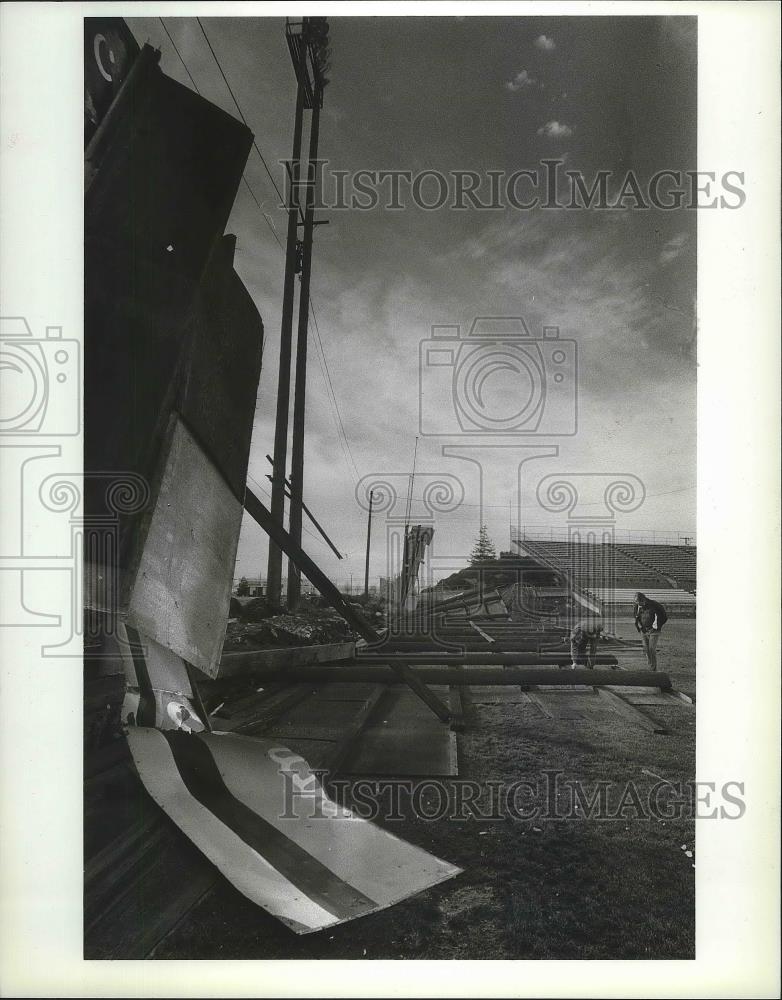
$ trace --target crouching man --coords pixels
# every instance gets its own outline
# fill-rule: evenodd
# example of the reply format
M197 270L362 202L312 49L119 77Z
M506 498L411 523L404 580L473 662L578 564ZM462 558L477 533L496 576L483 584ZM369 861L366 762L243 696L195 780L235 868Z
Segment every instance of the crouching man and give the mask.
M598 641L603 628L601 624L593 620L581 620L576 623L571 632L570 639L571 669L575 669L579 666L585 665L590 669L594 668Z
M653 671L657 671L657 661L656 652L660 634L663 626L667 620L667 613L663 605L649 598L639 591L635 596L635 607L634 618L637 631L641 633L644 648L649 668Z

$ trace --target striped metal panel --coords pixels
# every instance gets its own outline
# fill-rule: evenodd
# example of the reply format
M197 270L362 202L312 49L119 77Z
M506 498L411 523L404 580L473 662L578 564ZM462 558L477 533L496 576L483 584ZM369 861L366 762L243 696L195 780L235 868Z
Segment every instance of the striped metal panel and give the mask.
M301 935L379 910L461 873L459 868L399 839L330 801L304 759L276 743L229 734L190 734L137 727L129 731L129 743L138 771L152 797L239 891Z

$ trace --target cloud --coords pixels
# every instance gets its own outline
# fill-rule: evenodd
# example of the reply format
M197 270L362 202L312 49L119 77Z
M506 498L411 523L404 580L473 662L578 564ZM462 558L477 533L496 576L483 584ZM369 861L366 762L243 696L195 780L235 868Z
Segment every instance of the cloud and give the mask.
M537 135L544 135L549 138L555 139L566 138L572 136L574 130L569 126L554 120L548 122L537 130Z
M685 233L679 233L668 241L663 247L659 257L660 264L667 265L680 256L689 241L689 234Z
M534 43L535 47L542 51L552 51L556 48L554 39L543 34L537 37Z
M511 92L516 92L527 87L534 86L538 81L531 77L527 70L523 69L513 79L505 83L505 89Z

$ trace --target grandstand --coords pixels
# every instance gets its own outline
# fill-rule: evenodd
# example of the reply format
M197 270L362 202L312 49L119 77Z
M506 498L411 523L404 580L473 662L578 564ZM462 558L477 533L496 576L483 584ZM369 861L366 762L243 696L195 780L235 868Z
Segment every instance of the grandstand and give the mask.
M649 598L663 604L670 617L695 617L696 599L692 593L676 588L666 589L647 589L643 591ZM596 588L589 592L599 603L602 612L606 615L610 611L615 617L632 616L634 607L634 596L639 587L610 589Z
M583 606L606 615L624 615L632 612L634 594L639 590L664 604L671 614L680 617L695 616L696 601L695 597L697 552L695 546L688 545L624 543L595 543L532 539L525 537L516 537L511 540L521 554L555 571L565 579L575 600Z
M672 586L694 593L696 588L696 569L697 555L695 546L656 545L644 544L623 544L617 546L623 553L664 575Z

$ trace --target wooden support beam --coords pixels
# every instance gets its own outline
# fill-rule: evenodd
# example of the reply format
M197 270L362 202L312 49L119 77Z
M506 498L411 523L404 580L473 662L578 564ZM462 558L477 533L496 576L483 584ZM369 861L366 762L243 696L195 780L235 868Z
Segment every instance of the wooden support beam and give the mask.
M470 689L465 683L458 685L451 685L451 697L452 703L455 696L458 696L460 709L458 719L451 722L451 727L454 731L461 732L465 730L469 722L474 720L475 713L474 704Z
M615 671L580 668L573 670L559 670L548 667L533 667L489 665L481 667L468 661L461 665L439 666L416 666L406 663L402 668L405 672L404 681L446 686L474 685L483 686L507 685L571 686L609 686L617 684L617 675ZM384 660L374 664L358 661L300 667L274 675L274 679L287 679L291 682L349 682L391 684L398 683L400 678L400 665L393 666ZM621 671L622 684L633 687L654 686L662 691L670 688L670 679L665 673L646 671Z
M246 510L267 533L272 541L276 544L355 630L364 638L373 643L380 643L381 637L359 612L346 600L336 587L286 531L280 520L276 519L252 492L246 487L244 505ZM404 664L398 664L393 666L396 672L435 713L443 721L448 721L451 715L448 707L416 677L412 676Z
M368 699L353 719L338 743L332 756L329 761L329 775L333 776L337 774L353 749L358 738L366 726L374 709L385 690L384 686L378 684L372 691Z
M598 695L618 713L633 724L656 734L666 734L670 731L656 720L649 716L617 693L604 687L595 688Z
M541 698L534 688L525 688L525 693L532 703L534 703L547 718L552 719L556 717L551 710L545 699Z
M293 667L326 662L352 660L355 650L355 644L352 640L348 642L320 644L298 647L284 647L223 653L220 663L219 678L254 672L267 673L271 671L286 670Z
M487 664L511 666L536 666L565 667L570 665L571 659L569 652L554 652L529 650L521 651L498 651L482 646L478 649L455 652L444 652L439 649L422 651L420 647L416 648L391 646L381 646L375 650L368 648L363 655L357 655L356 662L364 664L375 663L406 663L412 665L468 665ZM595 660L595 666L608 667L616 667L619 661L612 655L598 655Z
M268 728L285 712L289 710L309 696L312 692L312 684L300 683L291 688L276 693L264 701L260 701L256 710L252 715L241 720L235 731L243 735L260 736Z
M470 620L470 625L486 642L491 643L495 643L495 638L489 635L477 625L474 621Z
M671 689L663 692L667 698L673 701L682 702L688 705L694 705L694 699L681 691Z

